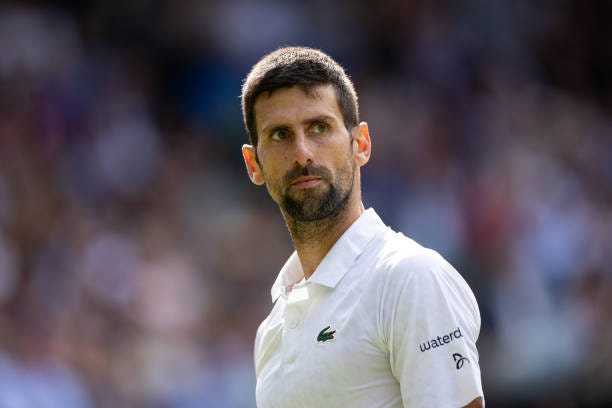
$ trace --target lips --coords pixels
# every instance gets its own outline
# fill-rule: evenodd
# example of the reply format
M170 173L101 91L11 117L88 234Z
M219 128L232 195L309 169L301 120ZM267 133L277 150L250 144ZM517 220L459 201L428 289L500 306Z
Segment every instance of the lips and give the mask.
M310 163L304 166L301 166L296 163L296 165L288 171L283 177L282 184L288 188L293 188L298 189L315 187L327 180L331 180L333 179L331 171L323 166Z
M313 176L303 176L295 179L291 182L292 187L293 186L300 187L309 187L314 185L318 183L321 179L321 178Z

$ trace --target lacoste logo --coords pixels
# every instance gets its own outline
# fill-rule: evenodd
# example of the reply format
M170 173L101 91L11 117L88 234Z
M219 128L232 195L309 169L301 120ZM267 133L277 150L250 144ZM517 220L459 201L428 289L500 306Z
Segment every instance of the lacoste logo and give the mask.
M458 353L454 353L452 356L454 361L455 361L457 370L461 369L466 361L467 362L469 363L469 360Z
M330 325L321 330L319 333L317 337L317 342L321 343L330 340L334 339L334 333L336 332L335 330L331 331L327 331L330 329Z

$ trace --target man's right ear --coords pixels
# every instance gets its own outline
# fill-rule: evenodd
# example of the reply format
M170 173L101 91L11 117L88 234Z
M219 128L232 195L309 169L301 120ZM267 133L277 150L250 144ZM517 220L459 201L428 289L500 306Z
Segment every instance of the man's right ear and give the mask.
M242 153L249 177L254 184L259 185L264 185L264 179L263 174L256 159L256 154L255 149L252 145L244 144L242 147Z

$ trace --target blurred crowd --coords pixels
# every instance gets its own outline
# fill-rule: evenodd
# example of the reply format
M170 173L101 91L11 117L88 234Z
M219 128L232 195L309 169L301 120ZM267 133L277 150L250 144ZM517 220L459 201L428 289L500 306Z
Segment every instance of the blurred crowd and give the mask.
M612 401L612 119L612 8L609 2L572 0L535 2L445 1L380 1L194 0L72 1L6 1L0 4L0 407L254 407L253 339L257 326L272 307L268 290L293 247L280 215L264 190L250 185L241 161L240 147L247 139L240 116L239 97L242 79L260 56L284 44L320 47L342 63L355 82L361 105L361 119L369 122L373 145L373 158L363 170L365 205L374 207L388 224L446 256L469 282L481 307L482 327L479 346L484 388L488 406L563 407L592 406Z

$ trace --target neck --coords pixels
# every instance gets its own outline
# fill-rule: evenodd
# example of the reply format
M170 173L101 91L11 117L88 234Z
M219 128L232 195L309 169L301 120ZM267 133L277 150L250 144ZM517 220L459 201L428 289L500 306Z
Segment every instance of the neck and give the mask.
M346 203L334 213L325 219L311 222L301 222L291 218L287 214L283 212L284 217L297 253L299 257L304 273L304 277L307 279L312 275L326 254L341 236L361 214L364 209L359 197L350 197Z

